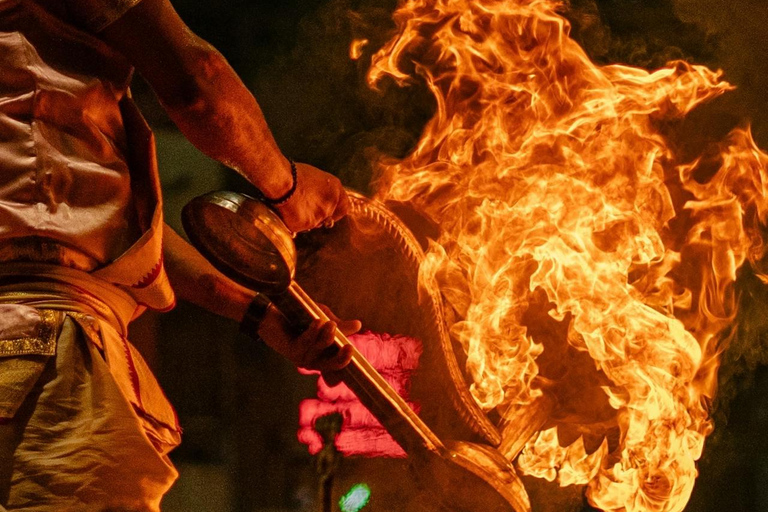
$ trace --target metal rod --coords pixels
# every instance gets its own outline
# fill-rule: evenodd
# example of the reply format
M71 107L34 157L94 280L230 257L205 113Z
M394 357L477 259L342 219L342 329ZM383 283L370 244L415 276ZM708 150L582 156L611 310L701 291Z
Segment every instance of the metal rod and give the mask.
M435 453L445 452L445 446L424 422L419 418L402 398L345 336L342 332L336 329L335 344L339 347L352 346L352 358L350 364L342 371L345 377L343 381L359 395L362 393L369 408L393 435L398 442L408 444L402 447L407 451L415 444ZM289 287L288 292L313 318L328 321L328 317L314 301L294 280Z

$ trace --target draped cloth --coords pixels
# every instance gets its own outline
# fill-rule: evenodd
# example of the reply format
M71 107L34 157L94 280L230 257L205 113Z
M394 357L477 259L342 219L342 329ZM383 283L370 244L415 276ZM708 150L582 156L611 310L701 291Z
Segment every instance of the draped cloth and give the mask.
M58 264L83 269L127 291L141 306L161 310L172 308L174 297L165 273L162 257L162 205L153 134L129 96L128 86L133 70L124 58L88 31L88 26L100 12L112 20L138 1L114 0L63 2L56 0L0 0L0 262L24 260Z
M84 272L50 265L20 264L7 266L0 284L0 453L0 503L8 510L51 511L100 511L115 508L122 510L157 511L163 494L170 488L177 475L166 454L181 441L176 415L141 356L125 337L126 327L137 306L128 294ZM29 276L34 268L36 275L32 281Z
M166 310L174 306L174 296L164 269L162 254L162 204L152 134L132 101L128 90L132 69L125 59L93 35L141 0L93 0L73 2L54 0L0 0L0 510L53 511L159 510L160 499L178 475L166 455L179 441L180 430L173 410L141 356L127 340L129 322L147 308Z
M148 420L138 414L91 335L71 315L61 315L58 325L56 356L32 356L2 360L0 367L4 373L7 366L15 367L16 383L32 383L12 419L0 424L0 480L1 510L20 510L32 512L69 511L159 511L161 499L178 475L166 456L171 444L162 443L145 429ZM178 438L178 431L165 430L164 435ZM10 405L4 400L3 407Z

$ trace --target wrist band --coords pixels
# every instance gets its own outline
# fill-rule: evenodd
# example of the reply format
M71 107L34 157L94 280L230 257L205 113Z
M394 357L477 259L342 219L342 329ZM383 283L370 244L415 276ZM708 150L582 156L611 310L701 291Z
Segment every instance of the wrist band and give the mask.
M258 199L265 204L269 206L277 206L289 200L296 191L298 182L297 169L295 162L291 158L287 158L291 168L292 183L291 188L286 193L279 197L274 199L267 197L262 191L257 189L258 194Z
M272 303L268 297L258 292L246 311L240 324L240 332L245 334L253 338L258 338L258 332L260 325Z

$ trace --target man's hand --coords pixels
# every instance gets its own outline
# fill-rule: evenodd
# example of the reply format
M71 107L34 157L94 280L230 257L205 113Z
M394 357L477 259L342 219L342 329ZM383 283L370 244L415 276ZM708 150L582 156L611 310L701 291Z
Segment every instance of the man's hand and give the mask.
M336 328L346 335L353 334L361 328L361 324L358 320L350 321L341 321L326 308L321 306L323 310L331 320L327 322L316 320L298 338L294 335L285 317L274 307L269 308L259 328L259 336L265 343L299 367L324 372L332 372L344 368L350 361L352 354L351 347L347 346L337 352L325 352L334 342Z
M346 215L349 206L347 194L338 178L308 164L296 163L297 173L297 189L288 201L276 206L276 210L288 228L295 233L308 230L337 221Z

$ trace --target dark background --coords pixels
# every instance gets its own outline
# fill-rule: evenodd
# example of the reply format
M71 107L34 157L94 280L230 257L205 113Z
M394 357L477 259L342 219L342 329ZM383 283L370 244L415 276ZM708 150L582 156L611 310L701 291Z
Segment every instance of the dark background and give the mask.
M279 2L235 0L174 0L174 5L193 30L220 49L258 99L281 148L287 154L337 174L346 185L367 193L372 161L379 154L402 157L417 140L434 107L425 87L385 87L381 94L368 90L364 80L371 53L383 45L394 28L391 18L396 0L283 0ZM312 459L295 439L299 400L312 392L313 383L266 349L238 335L237 326L182 303L172 314L144 316L132 332L153 364L185 427L184 444L172 455L183 475L164 503L166 511L266 511L313 510L317 490ZM675 58L724 69L726 79L739 87L691 115L692 131L718 136L750 120L759 146L768 149L768 4L763 0L573 0L563 11L573 24L573 34L597 63L624 63L654 69ZM738 283L742 305L736 339L724 355L719 394L712 407L717 426L706 447L689 511L768 512L768 372L767 365L768 294L756 278L745 270ZM168 221L178 229L179 208L195 195L219 188L249 189L243 180L197 153L174 129L139 78L133 88L157 135ZM349 43L358 37L371 40L359 61L348 59Z

